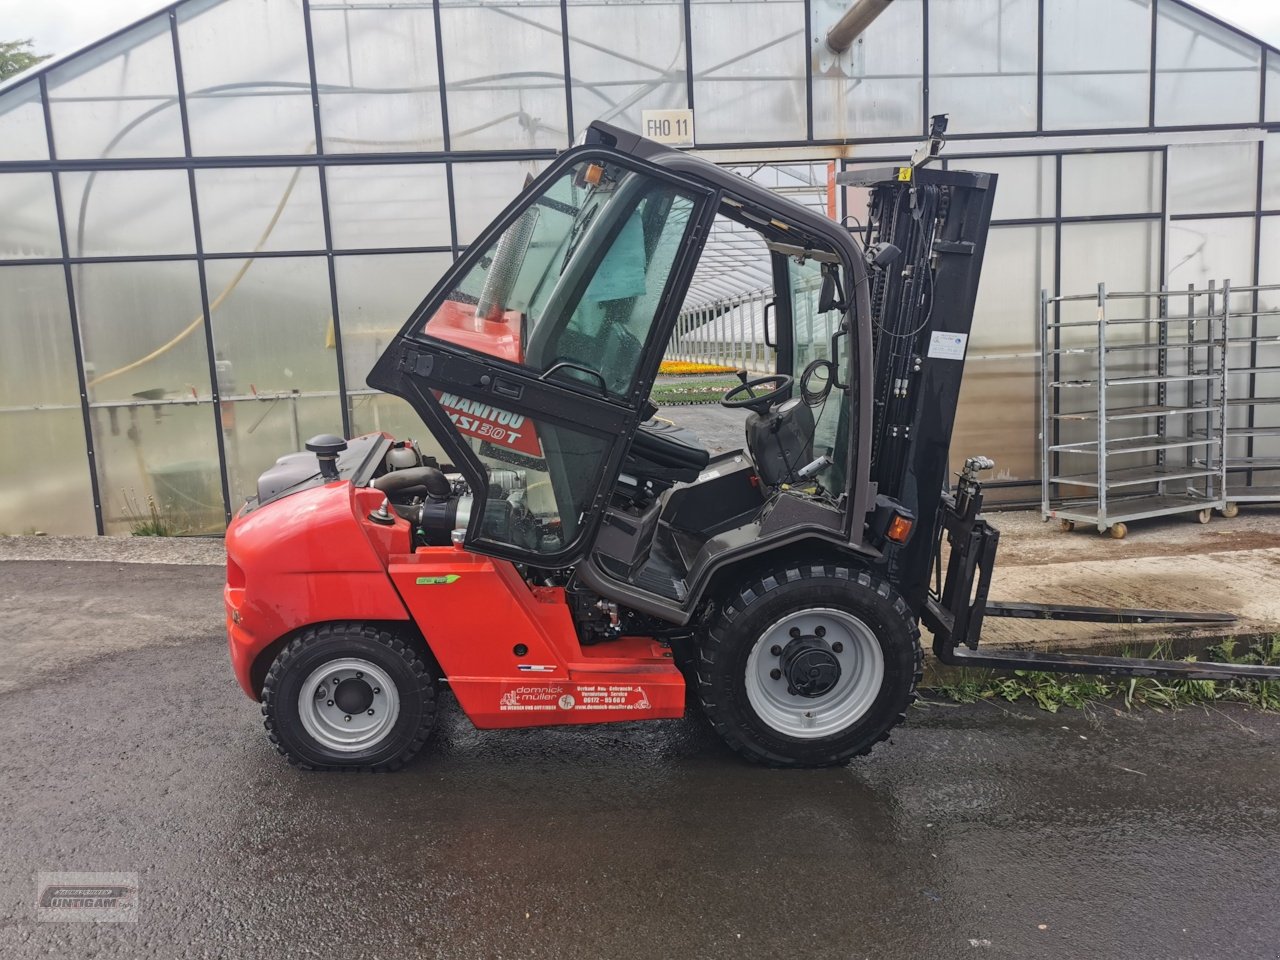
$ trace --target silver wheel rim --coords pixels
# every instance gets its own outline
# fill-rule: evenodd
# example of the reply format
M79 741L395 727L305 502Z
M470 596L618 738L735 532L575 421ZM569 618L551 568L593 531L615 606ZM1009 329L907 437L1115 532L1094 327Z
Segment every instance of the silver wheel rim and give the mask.
M316 742L328 750L345 753L367 750L382 742L391 732L398 717L400 705L397 689L389 674L375 663L359 658L343 658L330 661L314 670L303 683L299 693L298 710L303 727ZM349 684L339 696L338 688L343 682ZM353 704L365 704L359 711L350 709Z
M814 739L839 734L862 718L874 703L884 681L884 657L876 636L863 621L844 611L827 608L818 608L788 615L770 626L757 641L750 654L746 666L745 687L749 702L759 719L776 732L799 739ZM805 636L815 635L820 629L840 666L840 675L833 687L819 696L810 697L788 692L789 683L786 674L776 678L772 673L781 668L780 657L772 652L775 647L784 650L795 639L794 630Z

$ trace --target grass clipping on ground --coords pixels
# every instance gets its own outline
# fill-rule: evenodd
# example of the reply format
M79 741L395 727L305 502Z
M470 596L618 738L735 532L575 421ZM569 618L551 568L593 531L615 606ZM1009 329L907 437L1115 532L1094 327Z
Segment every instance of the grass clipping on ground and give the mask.
M982 670L963 668L931 688L938 697L960 703L1002 700L1008 702L1028 701L1053 714L1064 706L1079 709L1098 703L1122 701L1125 707L1146 706L1170 708L1215 702L1239 702L1271 710L1280 709L1280 680L1240 680L1224 681L1117 677L1026 671L1016 671L1011 675ZM1206 659L1226 663L1272 665L1280 664L1280 635L1254 642L1239 653L1236 640L1229 640L1206 649ZM1168 653L1167 648L1158 646L1151 656L1157 660Z

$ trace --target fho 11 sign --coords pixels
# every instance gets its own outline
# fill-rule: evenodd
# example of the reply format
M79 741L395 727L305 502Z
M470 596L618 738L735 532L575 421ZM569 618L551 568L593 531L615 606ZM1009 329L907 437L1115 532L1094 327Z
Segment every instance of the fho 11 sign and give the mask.
M642 111L642 135L647 138L666 145L678 147L692 147L694 143L694 118L692 109L647 109Z

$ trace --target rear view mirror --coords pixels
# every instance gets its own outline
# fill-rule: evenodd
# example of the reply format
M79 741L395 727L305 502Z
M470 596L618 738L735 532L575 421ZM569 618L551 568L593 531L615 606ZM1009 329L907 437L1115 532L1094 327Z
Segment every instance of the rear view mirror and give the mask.
M833 310L845 311L846 307L838 276L838 268L826 265L822 269L823 276L818 305L818 312L823 313Z

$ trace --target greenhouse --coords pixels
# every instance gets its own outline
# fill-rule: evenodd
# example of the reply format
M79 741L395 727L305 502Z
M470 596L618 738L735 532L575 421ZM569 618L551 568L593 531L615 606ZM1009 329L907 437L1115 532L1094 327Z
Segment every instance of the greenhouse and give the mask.
M83 50L12 78L0 95L0 533L131 533L157 523L175 534L219 534L267 466L315 433L425 433L407 406L364 385L371 364L447 267L526 182L596 118L640 132L644 110L693 109L696 152L855 225L866 196L837 185L839 173L908 158L936 113L950 115L945 164L1000 174L956 443L996 457L1004 480L1035 482L1039 468L1039 293L1084 293L1101 283L1129 291L1280 280L1280 52L1178 0L895 0L849 48L835 53L823 40L849 4L843 0L376 0L184 0ZM720 316L737 303L739 361L763 357L755 295L768 284L732 229L716 230L687 303L687 315Z

